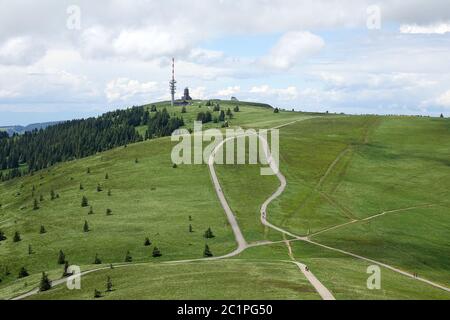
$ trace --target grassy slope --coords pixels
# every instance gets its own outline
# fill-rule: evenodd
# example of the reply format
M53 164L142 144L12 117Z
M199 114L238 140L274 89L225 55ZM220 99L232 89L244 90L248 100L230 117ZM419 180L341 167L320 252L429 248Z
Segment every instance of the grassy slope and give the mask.
M218 237L210 243L215 256L234 247L234 240L212 189L206 167L202 166L180 166L177 170L170 167L170 143L163 139L111 151L98 156L58 166L49 173L45 173L42 181L36 176L0 185L0 194L5 205L0 212L0 228L5 229L10 239L0 245L0 258L6 257L14 274L7 278L0 287L0 296L11 296L11 290L22 291L25 282L36 283L41 268L56 269L57 252L61 246L66 252L69 260L88 267L97 251L105 262L122 261L126 250L130 249L136 261L154 261L149 256L150 249L142 247L143 238L148 235L162 248L164 256L162 260L200 257L205 243L200 231L210 225ZM305 121L282 129L282 170L288 180L288 188L282 198L269 208L269 219L298 233L313 232L348 220L365 216L359 208L364 208L364 202L357 204L341 186L349 185L358 177L358 171L347 182L348 173L355 169L363 173L359 188L366 186L363 182L371 176L367 167L352 168L362 151L371 146L369 138L386 122L388 118L368 117L329 117ZM341 299L358 298L449 298L444 293L386 270L384 292L365 292L366 264L358 260L326 252L306 244L295 244L295 256L312 267L315 274ZM258 166L218 166L218 173L226 195L236 213L247 240L280 239L280 235L263 229L259 222L259 205L279 186L276 177L260 177ZM142 296L149 298L186 298L184 288L191 288L202 276L196 273L198 266L172 266L174 277L158 273L157 279L164 279L170 291L159 290ZM258 107L243 107L231 124L246 127L271 127L305 117L304 114L283 112L275 116L271 110ZM233 271L235 278L253 268L260 278L273 279L273 274L285 273L300 276L298 270L281 265L231 265L227 260L226 272L208 270L210 266L201 267L208 276L221 283L246 281L245 277L230 279L227 271ZM115 298L137 297L130 292L141 290L140 281L146 281L145 292L150 288L160 288L160 282L152 281L153 273L140 279L136 273L115 269L114 280L120 289ZM272 296L261 289L255 295L243 290L242 298L314 298L306 290L294 291L286 278L277 278L283 285L271 283ZM288 260L281 245L249 249L237 258L255 260ZM323 239L330 245L348 246L353 241L347 241L348 234L356 235L360 245L353 244L352 250L364 250L364 244L373 240L367 230L357 235L352 225L346 233ZM51 187L61 194L61 198L51 203L47 199L39 212L31 212L29 195L33 182L47 197ZM405 255L395 258L396 247L400 239L395 237L403 222L390 226L381 224L377 230L388 230L390 241L383 248L392 251L386 255L398 263L408 265ZM82 298L90 298L94 287L102 288L107 272L100 272L87 277L90 284L87 289L75 294ZM447 268L441 242L447 238L446 234L437 232L435 254L440 263L431 265L429 270L438 268L437 275ZM78 206L82 197L77 185L80 181L84 182L88 197L93 202L96 215L87 217L87 211ZM37 274L23 280L12 282L19 266L33 262L29 269ZM194 104L184 116L189 128L198 110L207 110ZM97 194L94 189L99 181L112 189L113 195L110 199L105 192ZM17 229L24 234L24 242L17 244L10 243L11 233ZM43 223L49 231L50 242L37 235L38 226ZM74 295L59 289L47 297L70 298ZM189 213L193 216L196 233L191 236L187 231ZM94 230L86 236L81 231L83 222L87 218ZM318 184L328 167L341 154L340 159L324 181ZM411 121L424 121L430 124L434 119L412 119L399 119L401 127ZM223 288L217 292L212 285L208 297L224 297ZM426 241L424 246L410 248L418 251L418 256L431 248ZM237 288L227 287L231 294L225 298L240 297ZM28 240L32 240L35 254L29 257L27 253ZM430 145L428 149L446 152L445 142L442 148L438 145ZM106 218L104 211L109 206L115 214ZM195 274L179 284L185 272ZM93 170L89 177L84 173L87 165ZM106 167L111 178L103 182ZM449 131L442 130L433 134L439 137ZM191 298L202 297L195 289ZM419 229L411 227L409 238ZM389 131L380 141L389 141ZM19 210L24 201L29 208ZM133 164L136 157L140 159L139 164ZM442 227L448 229L448 223L444 221ZM228 107L227 102L221 102L222 107ZM40 244L49 244L48 250ZM174 202L172 190L177 196ZM375 172L373 179L381 172ZM237 103L229 103L231 108ZM433 162L446 163L442 160Z
M173 144L169 138L165 138L131 145L126 148L119 148L84 159L57 165L50 170L0 184L0 229L6 233L8 240L0 243L0 297L11 296L12 292L25 291L37 282L42 271L50 271L54 279L61 274L62 267L57 264L58 253L61 248L71 264L77 264L87 269L98 253L103 263L124 262L125 252L130 251L135 262L155 260L150 256L153 247L143 247L144 238L148 236L162 251L163 255L159 260L202 258L205 241L202 233L211 226L216 237L208 242L214 254L219 255L232 251L236 244L222 209L216 198L206 166L180 166L176 169L172 168L170 155ZM248 122L262 120L267 124L270 118L276 124L288 117L304 117L302 114L285 112L275 115L271 109L251 106L241 106L241 110L232 121L232 125L243 125ZM205 106L188 106L188 113L183 115L189 127L199 110L206 110ZM87 196L95 214L88 215L89 208L81 208L81 198L83 194ZM18 271L24 265L32 276L17 281ZM43 194L44 198L39 210L32 211L33 200ZM14 231L20 231L22 242L12 243ZM53 188L60 196L58 200L50 201L50 192ZM89 222L91 232L86 234L82 232L85 219ZM48 232L45 236L39 234L39 226L44 224ZM103 186L103 192L96 192L98 182ZM28 256L28 247L31 243L34 254ZM193 225L195 233L188 233L189 224ZM108 208L113 211L113 216L105 216ZM168 111L178 113L182 108L175 108ZM81 182L85 190L78 190ZM33 185L37 188L32 198ZM11 274L5 275L6 266ZM109 188L113 196L106 195ZM189 214L194 219L191 223L188 218ZM91 174L85 173L89 166ZM107 172L110 179L104 180ZM158 105L159 109L167 105ZM227 107L226 101L221 106Z
M114 292L104 294L103 299L231 299L235 300L256 299L321 299L302 274L298 272L296 266L280 262L261 262L257 263L242 261L226 260L222 261L169 265L134 266L124 269L116 268L111 270L95 273L82 278L82 290L68 291L64 285L46 293L41 294L31 297L35 299L92 299L94 289L105 291L106 276L110 276L116 289Z
M319 235L318 240L392 264L449 286L448 272L450 265L448 232L450 224L448 193L450 189L450 124L449 120L431 119L385 119L371 135L369 143L359 148L345 175L341 178L333 196L348 207L361 219L384 211L430 204L434 206L392 213L370 221L348 226Z
M313 233L353 219L361 219L384 211L429 204L440 204L432 207L390 214L365 223L355 224L318 235L315 240L391 264L447 285L450 261L445 253L449 251L448 240L449 223L447 194L450 189L449 160L450 156L449 121L440 119L353 117L335 119L317 119L291 126L282 132L282 170L288 180L288 187L284 195L271 206L269 217L271 221L299 234ZM339 159L324 180L319 183L335 159Z

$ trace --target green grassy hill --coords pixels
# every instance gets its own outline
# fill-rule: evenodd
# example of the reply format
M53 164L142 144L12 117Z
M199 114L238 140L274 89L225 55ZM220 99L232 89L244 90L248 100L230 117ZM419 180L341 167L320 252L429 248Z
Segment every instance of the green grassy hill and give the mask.
M171 261L202 258L206 242L216 257L233 251L236 246L233 234L215 193L206 165L182 165L173 169L170 156L173 145L169 138L160 138L122 147L80 160L58 164L50 169L0 184L0 229L8 238L0 243L0 298L9 298L30 290L38 284L42 270L48 272L51 279L61 278L63 267L57 263L59 251L63 250L67 260L87 270L100 267L93 263L97 254L104 266L115 264L116 268L84 275L82 291L68 291L61 286L31 298L92 299L94 288L104 289L107 274L113 278L115 291L104 299L201 299L208 298L241 299L316 299L320 298L295 265L289 262L288 250L283 243L249 249L233 259L183 264L164 264ZM375 259L448 286L449 203L445 196L450 189L449 140L450 122L445 119L395 117L316 115L283 111L276 115L270 107L239 102L219 101L222 109L241 107L229 124L246 128L270 128L300 120L281 129L281 170L288 180L287 191L269 207L269 221L299 235L311 235L312 240ZM426 299L450 298L446 292L383 268L383 291L370 291L365 287L367 263L360 260L305 243L292 242L295 258L310 265L317 277L340 299ZM249 243L284 240L282 234L263 227L259 219L260 205L277 189L279 183L275 176L259 176L259 166L225 166L216 166L220 182L246 239ZM195 101L183 115L187 128L191 128L198 112L209 110L204 101ZM330 231L326 229L387 211L411 207L415 209L384 215L369 221L359 221ZM206 240L202 235L210 227L216 238ZM162 258L152 258L152 250L156 246L162 251ZM17 279L21 267L28 269L29 277ZM128 250L134 261L121 268ZM33 201L42 195L38 210L33 210ZM21 242L12 242L15 231L20 232ZM168 108L170 113L181 114L181 107ZM81 207L82 196L87 196L89 207ZM51 189L59 195L58 199L50 200ZM146 236L152 241L151 246L143 246ZM82 232L86 220L91 231ZM40 235L41 224L48 231ZM166 103L158 103L157 108L167 107ZM206 128L221 126L209 123ZM247 290L251 283L255 290Z

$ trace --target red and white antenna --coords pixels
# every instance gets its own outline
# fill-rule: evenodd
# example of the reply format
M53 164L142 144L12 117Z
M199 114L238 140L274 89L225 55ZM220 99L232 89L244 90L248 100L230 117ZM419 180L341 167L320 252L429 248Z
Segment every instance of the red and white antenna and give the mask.
M170 84L171 101L171 105L174 106L175 101L176 85L177 82L175 80L175 60L176 59L172 58L172 79L169 84Z

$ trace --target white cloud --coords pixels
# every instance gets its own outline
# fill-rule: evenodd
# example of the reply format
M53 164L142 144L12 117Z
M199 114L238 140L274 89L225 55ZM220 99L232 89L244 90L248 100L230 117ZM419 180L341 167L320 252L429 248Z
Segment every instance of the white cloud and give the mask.
M158 91L158 85L156 82L152 82L142 83L136 80L131 80L127 78L119 78L109 82L106 87L105 92L107 98L109 102L112 102L120 100L122 101L126 101L137 96L147 95L148 96Z
M302 62L320 51L325 45L325 43L322 38L309 32L303 31L298 31L294 32L289 32L283 35L276 45L271 50L268 56L264 57L262 60L263 64L273 68L285 70L291 68L297 64Z
M218 91L216 95L222 97L230 97L240 92L241 89L240 86L231 86L224 89Z
M198 99L202 100L207 98L206 91L206 87L200 86L202 87L198 87L191 89L190 90L190 96L194 99Z
M224 57L224 53L220 51L214 50L210 50L199 48L195 48L193 49L192 49L189 55L189 60L199 63L212 63L221 61Z
M45 54L45 48L41 45L37 43L34 43L32 39L28 37L16 37L8 40L4 43L0 45L0 64L7 65L27 65L31 64L35 62Z
M450 33L450 22L446 22L448 23L436 23L427 25L409 24L405 24L401 25L400 30L401 33L412 34L441 34Z
M446 108L450 108L450 90L448 90L437 98L436 101L437 104Z
M262 85L260 86L255 86L251 88L249 92L252 94L255 94L259 96L268 97L272 96L279 100L283 101L287 101L294 100L299 97L299 93L297 88L293 86L290 86L286 88L272 88L268 85Z

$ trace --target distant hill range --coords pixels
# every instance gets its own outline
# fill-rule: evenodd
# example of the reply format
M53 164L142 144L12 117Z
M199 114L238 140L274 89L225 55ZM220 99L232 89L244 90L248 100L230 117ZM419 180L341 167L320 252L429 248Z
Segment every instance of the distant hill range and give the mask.
M6 131L9 135L13 135L14 133L23 134L23 133L32 131L36 129L44 129L50 126L58 124L63 122L65 121L55 121L53 122L37 123L24 126L16 125L18 126L10 126L0 127L0 131Z

